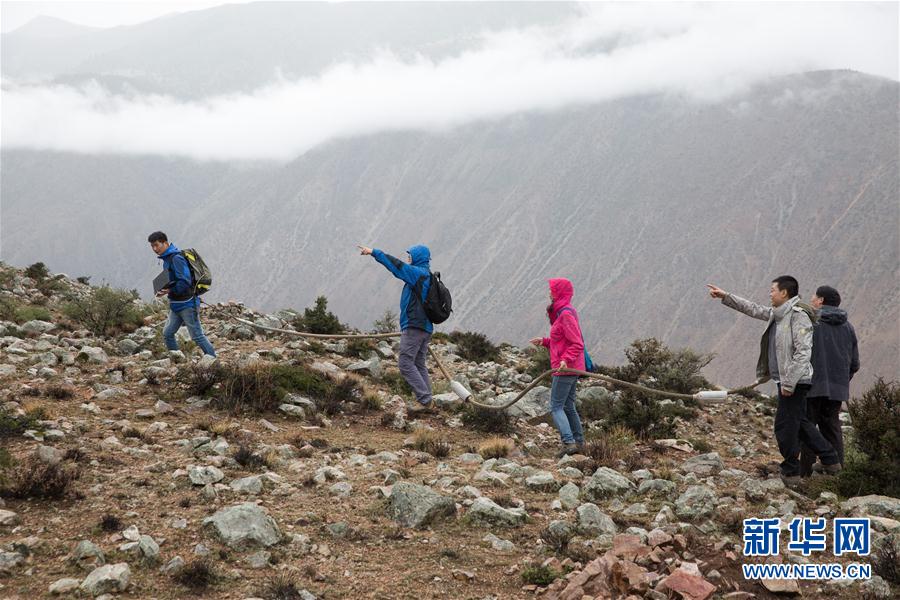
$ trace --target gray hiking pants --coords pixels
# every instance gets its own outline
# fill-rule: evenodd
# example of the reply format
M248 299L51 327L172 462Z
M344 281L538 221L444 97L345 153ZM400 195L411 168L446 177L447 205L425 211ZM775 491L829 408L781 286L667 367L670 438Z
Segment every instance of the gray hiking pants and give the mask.
M400 343L399 369L403 377L413 390L416 400L424 405L432 401L432 393L429 374L426 364L426 358L431 337L431 334L423 330L414 328L408 328L402 332Z

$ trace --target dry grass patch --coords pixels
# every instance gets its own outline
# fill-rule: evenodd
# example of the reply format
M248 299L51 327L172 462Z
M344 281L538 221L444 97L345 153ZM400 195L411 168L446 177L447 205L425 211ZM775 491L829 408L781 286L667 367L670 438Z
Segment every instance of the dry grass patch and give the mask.
M511 454L515 446L513 441L507 438L495 437L491 437L483 442L478 446L477 451L484 459L503 458Z

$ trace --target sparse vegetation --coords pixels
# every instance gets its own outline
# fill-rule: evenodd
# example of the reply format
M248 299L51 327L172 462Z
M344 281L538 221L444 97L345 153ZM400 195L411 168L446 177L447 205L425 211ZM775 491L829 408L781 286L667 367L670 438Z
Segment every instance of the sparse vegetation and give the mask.
M529 357L529 362L526 373L535 378L551 368L549 350L543 346L539 348L533 348Z
M101 530L108 533L116 532L122 530L122 524L120 519L114 515L107 513L102 518L99 525Z
M616 425L606 430L592 431L589 436L582 453L594 460L598 466L617 467L620 461L624 461L633 452L633 448L636 441L631 430L621 425Z
M545 586L549 585L558 578L562 576L562 573L543 565L530 565L523 570L521 575L522 581L526 584L541 586Z
M241 466L250 470L257 470L265 466L265 460L259 454L255 453L245 446L241 445L237 451L233 454L232 458Z
M884 535L874 546L874 551L871 560L873 571L882 578L894 585L900 585L900 536L895 533L892 535Z
M491 437L480 444L476 451L486 460L493 458L503 458L507 456L513 451L514 447L513 441L507 438L495 437Z
M268 584L263 593L263 597L267 600L303 600L302 588L299 588L295 578L286 574L282 573Z
M20 324L34 320L49 321L53 321L53 316L49 309L43 306L23 304L9 297L0 297L0 320L7 321L11 321Z
M25 275L30 278L38 282L42 281L48 277L50 273L46 265L42 262L37 262L28 266L25 270Z
M0 406L0 439L21 435L28 430L39 430L40 428L38 421L42 415L27 413L23 415L18 415Z
M386 309L381 318L373 322L373 333L391 333L399 330L399 322L397 313L390 309Z
M48 464L33 457L8 472L0 490L0 497L23 499L60 499L68 495L72 490L72 485L78 478L80 474L76 468L61 464Z
M562 528L554 529L548 527L541 531L540 536L544 543L555 553L559 554L564 553L573 536L573 532Z
M173 579L179 584L196 592L200 592L215 584L218 577L211 564L208 559L197 559L188 563L173 575Z
M450 333L449 338L451 342L457 345L459 355L463 358L470 361L481 363L493 361L495 362L500 359L500 351L499 347L493 344L484 334L476 332L465 332L455 331Z
M466 426L485 433L506 434L512 433L514 429L513 421L505 411L479 407L475 405L467 404L460 414L460 418Z
M412 397L413 393L412 389L399 372L398 370L392 369L387 369L382 376L382 382L387 386L390 393L401 396L408 399Z
M442 437L434 431L425 429L420 429L415 432L413 439L413 448L422 452L425 452L437 458L443 458L449 455L450 451L450 444Z
M109 335L119 332L131 332L142 324L142 317L141 312L135 302L139 297L135 290L128 291L115 289L105 285L97 288L91 288L90 293L84 296L73 294L69 296L67 301L63 306L63 311L66 316L96 335Z

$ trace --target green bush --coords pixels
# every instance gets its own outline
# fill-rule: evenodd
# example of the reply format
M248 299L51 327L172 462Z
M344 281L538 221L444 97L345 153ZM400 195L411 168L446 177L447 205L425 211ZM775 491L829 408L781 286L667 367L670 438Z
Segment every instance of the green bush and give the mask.
M34 320L53 321L52 313L47 308L40 306L28 305L24 305L11 298L5 297L0 297L0 320L17 322L19 324Z
M383 383L387 386L390 393L401 396L407 399L413 397L413 390L399 372L398 370L390 369L384 372L381 379Z
M346 354L358 358L365 358L370 353L375 351L376 345L374 341L370 339L348 339Z
M463 358L467 360L480 363L493 361L496 362L500 359L500 349L490 341L484 334L475 332L467 332L453 331L449 336L450 341L457 345L459 354Z
M711 385L699 371L712 360L713 355L700 355L688 349L671 350L654 337L634 341L625 352L628 363L618 367L598 367L598 372L614 378L652 388L690 395ZM690 400L683 401L685 406L674 404L661 404L659 396L625 388L610 408L605 420L606 426L623 425L642 438L648 439L671 437L676 434L677 426L676 419L693 419L697 412L691 408L697 402Z
M294 327L300 331L318 334L342 334L345 329L336 316L327 310L328 299L324 296L320 296L316 298L314 307L310 308L305 308L303 315L294 319L292 323Z
M844 467L837 479L837 492L845 497L872 494L900 497L900 381L885 382L880 376L873 386L860 397L851 401L849 407L854 433L846 449Z
M46 265L42 262L36 262L26 268L25 273L26 276L38 282L39 282L45 279L49 276L49 271Z
M42 419L44 415L39 412L28 412L24 415L20 416L13 413L4 408L0 408L0 439L4 439L23 434L26 430L40 430L41 427L38 421Z
M93 289L86 296L71 295L63 307L64 314L77 323L86 328L96 335L110 335L119 332L132 331L142 325L142 315L135 302L138 298L138 293L134 290L129 291L116 289L104 285Z
M390 309L386 309L381 318L373 322L373 333L392 333L399 330L399 322L397 313Z
M513 421L505 410L497 410L479 407L473 404L466 404L460 415L462 422L469 427L487 433L508 434L514 430Z
M524 583L531 585L546 586L552 583L553 581L562 576L562 573L543 565L530 565L523 570L521 576Z

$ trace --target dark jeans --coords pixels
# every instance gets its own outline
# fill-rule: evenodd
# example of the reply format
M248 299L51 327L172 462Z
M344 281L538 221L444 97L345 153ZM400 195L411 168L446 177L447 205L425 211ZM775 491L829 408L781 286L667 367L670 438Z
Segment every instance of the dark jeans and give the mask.
M810 422L817 426L824 439L828 441L837 453L840 464L844 464L844 450L841 425L840 421L841 401L830 400L826 397L809 397L807 401L807 417ZM801 444L800 472L801 476L808 476L812 474L812 467L816 460L816 454L805 444Z
M783 459L781 466L781 474L787 477L800 475L800 460L801 442L809 447L822 461L825 466L838 463L838 456L834 449L825 439L813 423L806 416L806 395L810 389L811 385L797 385L791 396L782 396L780 384L778 390L778 404L774 424L774 431L778 446Z
M412 389L417 401L422 404L428 404L432 399L432 393L430 380L426 362L431 334L423 330L411 327L402 331L400 342L399 367L401 374Z

